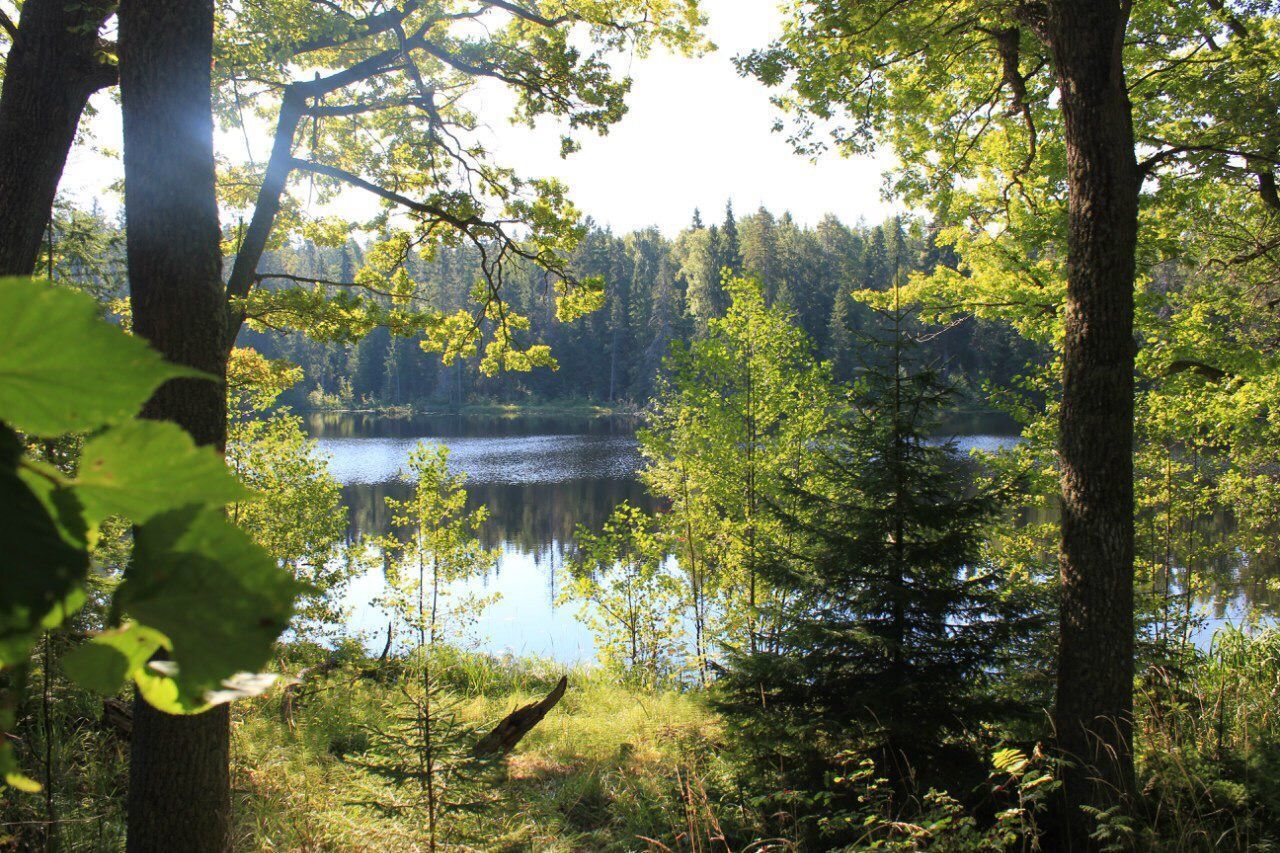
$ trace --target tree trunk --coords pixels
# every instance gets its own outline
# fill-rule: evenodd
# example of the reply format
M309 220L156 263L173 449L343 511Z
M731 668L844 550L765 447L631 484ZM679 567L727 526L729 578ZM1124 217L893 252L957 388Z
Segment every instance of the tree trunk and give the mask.
M15 38L6 60L0 96L0 212L0 275L31 275L35 269L44 231L49 221L54 198L82 113L91 94L116 82L116 69L100 56L98 31L115 4L98 0L75 4L62 0L29 0L22 4Z
M1139 186L1131 116L1121 55L1128 8L1114 0L1063 0L1049 4L1046 30L1056 70L1064 120L1069 191L1068 272L1059 449L1062 472L1061 617L1055 722L1060 748L1079 763L1063 775L1069 847L1087 847L1087 819L1078 806L1088 803L1102 808L1126 801L1133 791L1132 722L1134 656L1133 585L1133 467L1134 371L1133 298Z
M175 380L162 386L144 409L144 417L174 421L188 431L198 443L224 449L226 439L225 352L223 345L226 319L212 141L211 88L213 0L122 0L119 13L121 81L124 145L127 252L135 333L149 340L167 359L203 370L218 380ZM169 716L136 698L128 805L128 850L133 851L222 851L229 848L229 716L226 706L192 717Z

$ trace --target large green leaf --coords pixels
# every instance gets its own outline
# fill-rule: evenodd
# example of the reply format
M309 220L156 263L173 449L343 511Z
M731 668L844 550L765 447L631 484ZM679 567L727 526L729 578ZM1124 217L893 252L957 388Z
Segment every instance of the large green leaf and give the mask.
M267 553L214 508L188 507L159 515L138 528L133 561L117 594L121 606L141 623L164 634L170 640L174 676L185 702L194 704L208 701L205 694L223 688L223 682L239 673L257 671L268 661L273 642L288 625L295 596L305 589ZM166 666L159 674L172 674Z
M86 442L81 457L78 478L73 485L88 517L95 522L117 514L141 524L162 512L193 504L220 506L249 497L250 493L229 473L223 459L211 448L197 446L186 432L172 423L136 420L111 428Z
M105 631L76 647L63 656L62 665L67 676L85 688L109 696L115 694L127 679L132 679L135 675L165 643L165 637L136 623L121 628Z
M0 420L32 435L47 436L85 430L131 418L159 385L171 378L206 376L197 371L165 362L146 342L97 317L97 303L88 295L28 279L0 279Z
M23 774L9 739L5 734L14 730L16 719L15 713L11 707L0 707L0 776L7 785L26 793L34 793L41 790L41 785Z
M103 695L114 695L128 679L133 681L141 694L150 704L168 713L183 714L202 710L210 706L260 694L278 681L278 675L267 673L238 673L224 679L216 689L207 691L198 698L189 695L179 686L180 668L171 660L152 660L158 651L171 649L170 641L157 631L135 623L103 632L65 654L62 663L65 673L79 685Z
M83 540L83 527L75 531L78 522L75 504L66 490L51 487L44 500L19 475L11 455L0 451L10 462L0 462L0 550L0 666L10 666L21 662L39 630L61 622L67 612L83 601L79 588L88 571L89 561L86 551L74 543ZM0 444L12 446L12 434L0 426Z

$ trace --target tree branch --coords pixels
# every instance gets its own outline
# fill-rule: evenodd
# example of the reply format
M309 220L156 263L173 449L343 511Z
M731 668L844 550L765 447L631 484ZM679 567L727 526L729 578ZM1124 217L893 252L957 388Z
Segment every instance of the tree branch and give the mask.
M465 218L459 217L438 206L417 200L381 186L343 169L325 164L293 158L291 162L291 169L313 173L338 180L371 193L415 212L427 214L460 230L478 226L497 230L498 224L473 216Z
M18 29L16 25L7 13L0 9L0 27L9 35L11 42L16 42L18 37Z

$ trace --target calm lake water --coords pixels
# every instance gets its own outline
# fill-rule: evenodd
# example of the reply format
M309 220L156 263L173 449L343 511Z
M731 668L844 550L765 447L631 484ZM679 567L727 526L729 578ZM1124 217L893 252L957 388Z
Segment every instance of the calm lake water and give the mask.
M565 558L577 524L598 528L617 505L625 500L648 510L654 505L635 478L640 459L634 435L635 421L609 418L442 416L393 417L326 413L307 416L307 427L343 488L353 536L387 534L391 526L385 498L407 498L413 487L398 477L418 442L445 444L450 450L450 468L466 473L469 504L488 506L489 520L482 533L486 546L501 552L495 571L464 586L463 591L501 594L470 632L477 647L491 653L549 657L567 663L591 660L596 655L591 633L579 619L577 605L556 606ZM383 589L382 569L376 568L354 581L348 593L351 631L365 634L371 647L380 645L388 620L374 601ZM1213 626L1235 618L1252 595L1238 586L1225 586L1212 601L1200 602ZM1018 441L1013 435L977 431L956 439L961 450L994 450ZM1240 572L1232 570L1230 583L1235 584Z

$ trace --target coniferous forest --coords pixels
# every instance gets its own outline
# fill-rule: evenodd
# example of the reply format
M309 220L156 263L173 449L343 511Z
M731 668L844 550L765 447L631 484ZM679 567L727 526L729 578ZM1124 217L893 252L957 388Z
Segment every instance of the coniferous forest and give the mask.
M853 851L1266 851L1280 846L1280 94L1280 7L1269 0L862 0L80 0L0 0L0 835L0 849L20 851L434 850ZM874 203L843 186L850 169L872 170L882 190ZM550 130L559 156L549 175L529 158ZM692 181L706 205L645 206L682 191ZM638 209L662 222L619 230ZM646 76L681 82L656 98Z
M296 406L449 408L488 402L532 404L574 400L609 407L642 408L658 391L671 343L702 335L728 302L723 276L746 276L760 282L766 303L785 307L813 345L815 357L830 360L836 379L851 379L875 315L866 305L850 298L851 289L886 291L897 281L956 262L923 223L895 219L874 227L847 226L831 216L809 229L762 209L738 221L730 205L722 222L705 226L696 210L690 226L667 240L656 228L619 236L592 226L569 258L574 276L608 281L604 306L570 325L556 321L540 270L528 265L508 274L510 306L531 321L520 340L549 345L559 369L486 377L476 357L445 366L438 354L423 352L420 337L394 338L386 329L375 330L355 343L318 341L307 337L247 331L240 342L271 358L283 358L302 367L307 378L284 399ZM930 358L944 365L957 384L971 390L971 405L985 409L982 389L987 381L1006 387L1041 356L1037 347L1001 325L975 318L941 331L928 347ZM478 254L459 248L428 261L410 254L406 270L440 310L463 306L480 271ZM362 246L355 242L326 250L309 243L275 252L261 269L317 280L350 281L363 261Z

